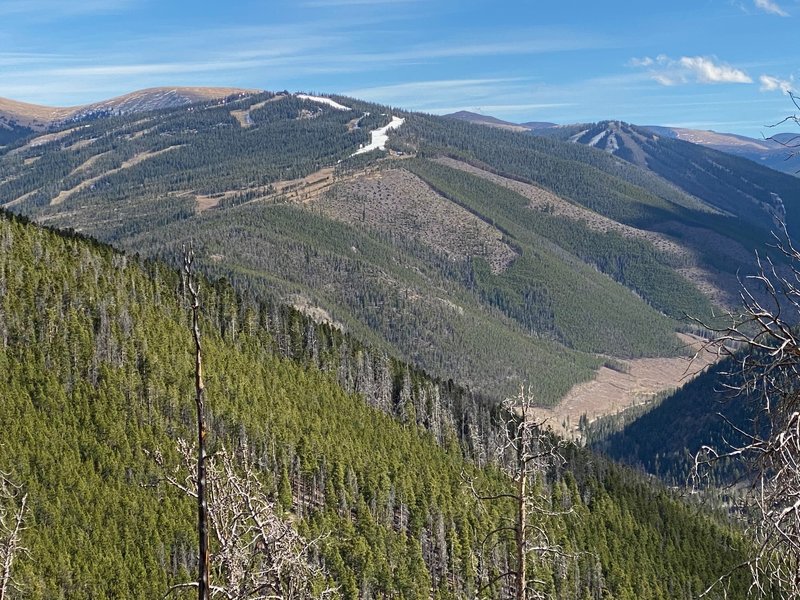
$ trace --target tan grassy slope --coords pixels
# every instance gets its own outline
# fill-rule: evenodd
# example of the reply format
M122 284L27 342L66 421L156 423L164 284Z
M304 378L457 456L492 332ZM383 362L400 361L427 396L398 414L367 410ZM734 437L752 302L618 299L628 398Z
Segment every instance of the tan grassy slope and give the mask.
M4 98L0 98L0 120L12 121L19 125L41 131L54 124L80 114L103 110L131 112L156 109L177 104L187 104L242 94L258 93L258 90L222 87L158 87L140 90L117 97L93 103L69 107L55 107L32 104Z

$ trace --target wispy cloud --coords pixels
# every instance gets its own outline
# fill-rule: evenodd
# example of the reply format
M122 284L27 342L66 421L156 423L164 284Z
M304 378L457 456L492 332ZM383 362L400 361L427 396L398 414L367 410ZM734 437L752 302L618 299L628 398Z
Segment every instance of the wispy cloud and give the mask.
M759 9L765 12L776 15L784 17L788 17L789 13L785 11L782 7L772 0L754 0L754 5Z
M715 58L703 56L685 56L675 59L663 54L653 57L634 58L629 61L629 66L648 69L650 76L659 83L666 86L670 86L691 83L709 84L730 83L745 84L753 82L752 78L743 70L719 61Z
M371 65L382 70L392 66L414 64L431 63L453 59L465 59L482 57L523 56L586 50L593 50L610 47L614 43L605 37L586 35L577 35L567 32L517 31L519 32L504 32L502 40L488 38L456 39L447 39L436 42L411 45L402 48L390 47L377 51L353 51L337 52L330 48L317 56L307 57L311 60L324 63L337 62L353 65Z
M417 95L440 90L468 92L478 90L495 89L503 84L530 81L530 78L514 77L512 78L453 79L418 81L356 89L345 92L346 95L357 97L369 95L385 95L389 96L408 95Z
M112 13L131 8L142 2L135 0L82 0L78 1L66 0L4 0L0 5L0 15L27 15L32 16L39 20L52 20L66 16Z
M468 38L463 31L455 32L449 37L401 45L376 45L368 41L375 26L386 27L392 18L382 15L359 14L335 19L319 19L278 25L225 27L172 31L160 31L122 39L102 48L76 43L63 46L63 54L0 53L3 76L0 80L0 96L12 96L23 90L35 89L35 82L41 82L39 93L21 98L33 102L75 103L99 99L92 90L107 88L101 96L120 94L139 87L247 82L249 87L308 87L310 78L332 92L341 89L324 81L338 75L351 75L380 82L403 81L402 69L418 70L419 65L443 68L456 60L464 73L472 71L471 59L486 58L521 57L610 47L615 42L601 36L581 35L567 30L523 28L498 34L480 33ZM410 89L384 90L386 97L377 99L406 106L418 106L418 99ZM459 85L459 93L472 97L471 106L484 101L484 91L474 87L488 82L466 77ZM437 100L430 99L429 106L450 105L453 96L445 98L442 92ZM82 89L87 91L82 95L60 93L61 89Z
M555 103L550 103L492 104L485 104L473 107L462 105L445 106L428 108L426 112L437 114L447 114L457 112L461 110L469 110L481 114L498 117L503 117L517 115L521 113L527 113L544 109L564 108L577 106L577 103L567 102Z
M346 95L435 114L450 113L465 110L502 117L533 118L543 110L576 106L574 102L564 100L572 97L558 94L558 98L536 80L525 77L506 77L508 78L452 79L417 81L349 90L342 92Z
M795 88L793 78L788 80L768 75L761 75L759 79L761 84L760 89L762 91L780 91L786 93L794 90Z
M354 6L362 7L367 6L382 5L405 4L420 2L424 0L304 0L301 4L307 7L314 7L318 8L331 7Z
M463 79L452 79L417 81L347 90L345 95L376 101L397 106L402 106L430 112L439 112L442 106L451 106L454 97L464 103L459 108L475 107L488 103L497 103L497 98L519 98L528 89L531 80L527 78L488 78L476 79L467 78Z

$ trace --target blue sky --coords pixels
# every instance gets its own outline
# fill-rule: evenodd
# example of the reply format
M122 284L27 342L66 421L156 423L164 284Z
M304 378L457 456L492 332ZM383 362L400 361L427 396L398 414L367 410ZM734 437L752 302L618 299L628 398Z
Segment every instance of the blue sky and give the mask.
M800 12L800 0L545 1L541 0L238 0L234 2L153 0L0 0L0 96L36 103L65 106L95 101L146 87L189 85L221 86L347 94L404 108L440 113L466 109L516 121L586 122L610 118L632 122L710 129L760 136L765 126L793 111L784 89L800 89L800 54L796 43Z

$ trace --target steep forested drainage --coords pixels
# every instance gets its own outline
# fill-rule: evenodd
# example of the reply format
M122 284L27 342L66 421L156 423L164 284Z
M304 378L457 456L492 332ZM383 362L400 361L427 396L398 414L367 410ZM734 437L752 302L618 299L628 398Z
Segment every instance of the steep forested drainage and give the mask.
M85 239L61 236L4 216L0 220L0 421L3 425L0 468L26 489L30 506L23 540L30 553L20 558L16 576L25 597L161 598L170 584L191 579L195 570L194 504L159 481L164 472L152 459L160 451L167 467L177 465L176 438L191 438L194 422L191 342L179 276L163 266L138 262ZM486 554L481 541L511 512L502 502L481 511L462 483L464 471L486 488L502 489L510 484L497 470L465 461L463 453L473 453L483 466L490 455L492 437L480 409L451 383L436 384L396 362L383 367L343 340L333 344L313 341L315 335L337 335L291 311L278 318L274 308L243 301L227 285L202 282L204 344L211 448L222 446L246 452L283 518L291 518L307 540L327 533L316 554L344 598L472 598L482 582L507 569L514 544L501 544ZM540 522L575 560L554 564L531 560L531 575L542 579L541 589L549 598L691 598L740 559L743 543L729 527L671 497L668 493L604 461L572 449L564 467L542 474L536 486L554 509L572 507L571 517ZM348 380L359 393L345 393L336 380ZM736 579L732 595L742 598L744 581ZM503 598L508 587L497 586L490 595ZM365 399L398 417L370 407ZM280 358L277 348L295 359Z

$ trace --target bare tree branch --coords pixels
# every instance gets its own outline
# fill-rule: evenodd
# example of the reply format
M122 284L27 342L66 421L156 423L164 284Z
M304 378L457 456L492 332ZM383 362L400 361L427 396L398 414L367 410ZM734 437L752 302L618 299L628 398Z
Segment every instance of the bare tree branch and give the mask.
M5 600L12 591L20 591L19 586L13 577L13 568L15 560L28 550L21 545L21 534L24 529L24 520L26 512L27 496L20 487L11 481L6 473L0 471L0 600Z
M314 593L314 584L327 582L327 573L313 558L320 539L308 541L301 537L289 522L281 518L249 461L247 447L232 456L223 446L213 457L207 457L209 528L215 551L211 556L210 569L214 584L209 587L210 597L231 600L242 600L280 598L292 600L330 597L338 590L332 586ZM196 498L197 488L194 476L195 449L183 440L178 440L183 476L176 472L166 474L163 479L186 495ZM172 587L167 595L180 589L198 586L196 581Z
M800 254L789 238L784 226L785 239L779 241L777 248L792 268L779 272L772 260L758 258L758 273L746 278L741 294L743 307L741 315L729 315L730 324L721 328L710 328L716 336L709 344L715 346L718 353L731 358L732 368L727 374L730 379L724 388L744 401L752 403L754 415L749 427L726 420L735 437L725 440L722 448L704 446L696 456L691 480L696 487L708 480L711 466L725 460L736 460L746 467L748 481L745 512L749 537L753 540L755 549L750 558L739 567L750 569L753 579L750 594L760 597L800 598L800 337L797 326L800 321ZM730 573L721 577L706 590L704 596L729 578Z

